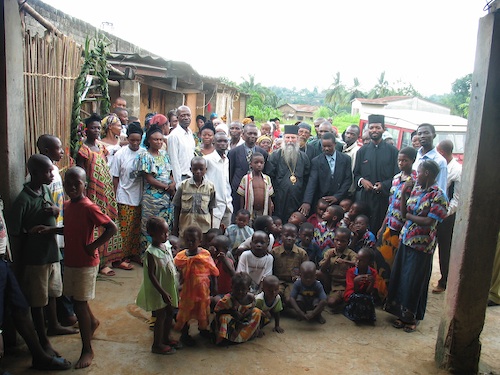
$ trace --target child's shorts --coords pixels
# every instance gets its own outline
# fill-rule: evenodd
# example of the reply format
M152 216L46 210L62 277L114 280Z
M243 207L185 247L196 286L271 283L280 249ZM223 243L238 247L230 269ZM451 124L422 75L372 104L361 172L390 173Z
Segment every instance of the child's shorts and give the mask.
M43 307L47 305L49 297L60 297L62 294L62 283L60 262L55 262L55 263L40 265L25 265L24 270L23 290L25 293L26 299L31 307Z
M7 303L15 314L22 311L27 314L29 311L29 305L12 270L11 270L9 262L0 259L0 327L3 327L3 319L5 310L5 306Z
M99 266L98 266L86 267L65 267L64 284L64 295L70 297L77 301L87 301L95 299L95 292L96 282Z
M303 303L306 311L314 310L321 300L316 296L304 296L299 294L296 298L296 301L299 302Z

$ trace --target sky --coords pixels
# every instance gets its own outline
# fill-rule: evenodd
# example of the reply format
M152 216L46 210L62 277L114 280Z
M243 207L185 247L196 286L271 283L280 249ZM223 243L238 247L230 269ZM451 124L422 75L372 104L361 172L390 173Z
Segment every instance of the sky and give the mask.
M227 0L203 1L195 0L173 1L148 0L136 1L94 0L42 0L58 9L98 27L105 25L105 30L168 60L182 61L189 64L200 74L213 77L225 77L238 84L254 76L255 82L267 86L276 86L298 89L328 89L338 71L342 82L349 88L357 77L365 91L373 87L382 71L391 86L398 82L411 83L415 89L425 96L450 92L453 81L473 71L479 19L488 13L483 10L487 0L329 0L288 1L278 0L231 1Z

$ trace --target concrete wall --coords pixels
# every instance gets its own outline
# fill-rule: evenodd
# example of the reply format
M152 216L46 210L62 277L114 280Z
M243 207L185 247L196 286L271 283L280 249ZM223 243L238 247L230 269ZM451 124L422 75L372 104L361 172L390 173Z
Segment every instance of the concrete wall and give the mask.
M2 165L3 176L0 180L0 194L8 209L12 201L21 190L26 175L24 150L25 130L24 104L23 47L23 36L18 8L18 2L14 0L3 0L0 5L0 18L1 22L0 31L0 139L0 158Z

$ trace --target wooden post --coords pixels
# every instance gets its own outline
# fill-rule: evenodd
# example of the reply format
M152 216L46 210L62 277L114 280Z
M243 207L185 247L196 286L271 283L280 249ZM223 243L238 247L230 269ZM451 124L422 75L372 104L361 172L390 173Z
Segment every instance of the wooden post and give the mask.
M453 373L477 374L481 347L480 336L483 329L492 269L500 223L500 205L498 199L500 195L500 169L498 165L500 157L500 13L495 6L491 13L480 19L479 26L475 64L472 80L472 91L462 177L460 202L453 236L449 275L443 315L441 319L436 346L435 359L439 367L443 368Z

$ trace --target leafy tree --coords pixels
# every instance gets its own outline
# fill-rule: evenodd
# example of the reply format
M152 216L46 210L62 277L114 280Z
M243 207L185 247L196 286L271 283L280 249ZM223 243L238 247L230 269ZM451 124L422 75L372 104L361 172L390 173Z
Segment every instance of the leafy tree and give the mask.
M380 98L384 97L389 96L393 93L390 87L388 82L385 77L385 72L384 70L379 76L377 84L372 89L369 94L369 98Z
M348 102L347 101L347 91L344 85L341 81L340 76L340 72L337 72L334 78L334 82L330 86L326 93L325 98L325 103L330 104L335 106L339 109L346 106Z

